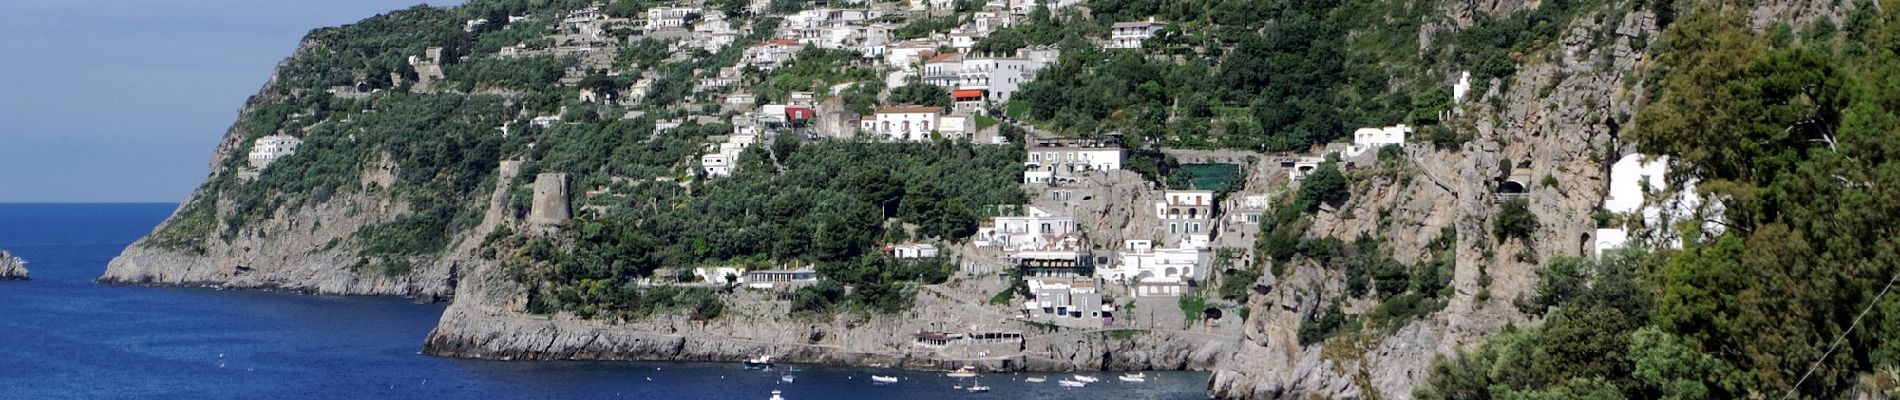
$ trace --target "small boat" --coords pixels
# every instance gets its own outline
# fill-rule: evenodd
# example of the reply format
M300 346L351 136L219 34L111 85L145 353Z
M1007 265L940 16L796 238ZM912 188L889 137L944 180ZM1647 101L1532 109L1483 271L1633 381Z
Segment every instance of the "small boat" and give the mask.
M873 375L871 379L874 383L879 384L886 384L897 383L899 380L899 378L892 376L887 376Z
M781 391L777 390L773 390L771 393L771 396L769 400L785 400L785 398L781 395Z
M1145 382L1145 373L1132 373L1128 374L1125 374L1117 378L1123 382L1138 383Z
M1073 380L1086 383L1094 383L1099 381L1099 379L1093 376L1087 376L1078 374L1073 376Z
M746 369L769 369L772 364L770 356L763 355L758 357L744 361L744 365Z
M1074 381L1066 379L1058 380L1059 385L1063 387L1085 387L1088 383L1078 381Z
M795 380L795 376L791 375L782 375L781 377L781 381L785 383L793 383Z
M977 377L977 372L973 366L965 365L957 370L947 373L946 376L956 378L962 378Z
M972 385L965 389L972 393L985 393L989 391L990 387L981 384L977 382L973 381Z
M1033 383L1041 383L1046 382L1047 378L1042 376L1031 376L1033 377L1028 377L1024 379L1026 382Z

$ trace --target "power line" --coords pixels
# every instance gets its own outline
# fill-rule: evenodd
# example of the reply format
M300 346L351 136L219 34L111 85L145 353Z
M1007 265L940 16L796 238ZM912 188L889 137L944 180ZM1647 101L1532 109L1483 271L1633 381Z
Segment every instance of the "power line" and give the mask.
M1808 377L1817 370L1825 360L1858 325L1862 319L1880 300L1891 288L1896 278L1900 278L1900 274L1891 275L1885 287L1874 298L1872 302L1857 315L1847 330L1842 333L1816 361L1812 364L1810 368L1781 398L1785 400L1792 397L1795 392Z

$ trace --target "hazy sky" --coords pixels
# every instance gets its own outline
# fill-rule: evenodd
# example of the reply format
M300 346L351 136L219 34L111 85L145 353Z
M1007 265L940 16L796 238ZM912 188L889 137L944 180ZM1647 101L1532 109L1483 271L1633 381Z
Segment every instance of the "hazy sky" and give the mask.
M274 66L291 52L300 38L312 28L350 23L372 15L419 4L423 0L0 0L0 202L179 202L206 177L212 151L246 99L263 85ZM462 0L428 0L429 5L460 4Z

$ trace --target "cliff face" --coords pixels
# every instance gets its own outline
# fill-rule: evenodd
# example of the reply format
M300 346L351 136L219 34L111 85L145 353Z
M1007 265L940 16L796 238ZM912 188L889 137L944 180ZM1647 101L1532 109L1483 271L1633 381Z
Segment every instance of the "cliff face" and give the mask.
M421 258L410 273L392 274L359 265L356 247L338 244L348 241L361 228L402 215L402 207L370 195L337 196L337 198L291 212L280 211L267 220L255 224L228 241L209 238L203 254L144 245L149 237L129 247L111 261L99 282L119 284L196 286L299 291L324 294L404 296L446 300L453 292L454 257L438 260Z
M1631 150L1617 141L1618 130L1642 107L1647 91L1645 74L1661 30L1656 12L1614 2L1574 19L1558 42L1540 53L1524 54L1507 88L1492 80L1487 93L1472 93L1452 123L1475 132L1475 139L1457 148L1438 148L1429 143L1409 143L1399 173L1362 179L1343 206L1322 208L1308 234L1315 237L1336 237L1350 241L1364 233L1385 239L1396 260L1410 264L1428 257L1427 245L1447 227L1456 228L1454 294L1444 309L1388 333L1352 335L1301 347L1296 335L1302 321L1313 319L1324 306L1321 299L1342 290L1340 273L1309 265L1296 266L1285 278L1266 277L1250 300L1252 316L1232 369L1217 371L1209 382L1210 395L1221 398L1364 398L1407 399L1428 374L1432 358L1472 348L1509 325L1526 326L1540 322L1518 311L1511 301L1529 295L1538 279L1540 265L1552 257L1588 255L1593 251L1591 215L1606 195L1609 164ZM1540 226L1529 240L1493 241L1492 219L1498 208L1497 184L1505 180L1518 181ZM1783 20L1794 23L1841 16L1840 3L1785 1L1754 4L1749 13L1757 30ZM1474 13L1495 14L1538 7L1537 3L1504 1L1479 4L1441 4L1439 12L1451 22L1422 29L1421 46L1429 46L1431 35L1471 23ZM1369 305L1353 301L1344 308L1362 313ZM1509 176L1499 169L1501 159L1513 165Z
M112 260L98 282L116 284L198 286L298 291L324 294L408 296L441 300L452 294L455 256L418 258L408 273L393 274L360 267L353 235L364 227L392 220L409 212L407 205L377 187L388 187L388 166L372 163L361 169L360 190L295 207L280 205L269 209L265 217L233 232L223 233L214 228L195 230L173 228L193 224L222 226L235 211L239 200L227 191L218 191L215 181L235 179L239 171L226 165L233 153L247 150L246 131L257 111L283 99L282 91L276 89L290 59L286 59L258 93L250 99L211 157L206 184L194 191L168 219ZM199 235L180 238L162 237L170 231L203 232ZM294 52L293 58L312 50L312 42L306 41ZM158 245L162 241L190 244L186 246Z
M0 250L0 280L23 280L28 279L28 272L25 266L25 261L15 256L4 250Z
M1337 209L1324 209L1316 216L1309 235L1352 240L1363 233L1384 238L1395 260L1410 264L1429 258L1427 247L1448 226L1456 229L1454 293L1444 309L1387 334L1363 333L1303 347L1296 338L1300 323L1321 311L1323 294L1338 293L1343 285L1337 272L1302 264L1282 280L1268 282L1273 293L1251 298L1252 318L1235 363L1244 367L1216 372L1210 383L1210 394L1224 398L1303 398L1311 394L1340 398L1410 398L1413 387L1424 379L1433 357L1473 346L1508 325L1532 322L1510 303L1535 285L1539 259L1587 254L1594 223L1588 217L1602 200L1610 158L1605 155L1619 127L1638 105L1643 83L1634 77L1647 60L1643 48L1659 33L1652 14L1643 10L1615 14L1606 9L1592 13L1622 18L1599 21L1597 14L1580 16L1548 57L1533 56L1519 67L1507 89L1492 81L1489 93L1472 93L1453 122L1475 131L1475 139L1459 148L1438 148L1429 142L1408 144L1399 174L1367 178L1354 188L1351 200ZM1491 220L1500 197L1495 188L1499 179L1513 179L1526 186L1531 210L1542 225L1529 244L1514 240L1492 246ZM1498 161L1509 159L1514 168L1506 177ZM1592 37L1608 34L1609 40L1593 47ZM1447 15L1462 15L1470 10L1446 10Z

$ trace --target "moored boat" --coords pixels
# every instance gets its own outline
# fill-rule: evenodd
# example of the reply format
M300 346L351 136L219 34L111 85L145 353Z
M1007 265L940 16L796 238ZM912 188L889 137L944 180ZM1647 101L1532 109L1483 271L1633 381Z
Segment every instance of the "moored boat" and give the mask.
M1099 381L1099 379L1093 376L1089 376L1077 374L1071 378L1077 381L1087 383L1094 383Z
M769 400L785 400L785 398L781 395L781 391L777 390L773 390L771 393L771 396Z
M965 378L976 377L977 373L974 367L969 365L965 365L957 370L947 373L946 376L956 378Z
M887 376L873 375L871 378L874 383L883 384L897 383L899 380L899 378L892 376Z
M989 391L990 387L981 384L973 381L972 385L965 389L969 392L976 393L985 393Z
M761 355L761 356L744 361L745 368L750 369L768 369L772 364L770 355Z
M1118 379L1123 382L1138 383L1145 382L1145 373L1130 373L1121 375Z
M1047 378L1042 376L1034 376L1026 378L1025 377L1025 381L1031 383L1041 383L1046 382Z
M1065 387L1084 387L1088 384L1084 382L1070 380L1066 379L1058 380L1059 385Z

